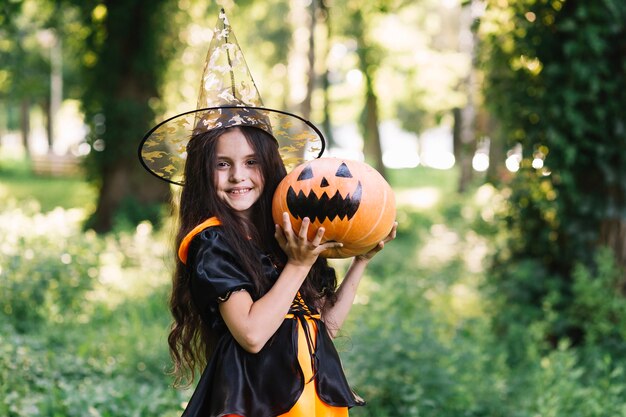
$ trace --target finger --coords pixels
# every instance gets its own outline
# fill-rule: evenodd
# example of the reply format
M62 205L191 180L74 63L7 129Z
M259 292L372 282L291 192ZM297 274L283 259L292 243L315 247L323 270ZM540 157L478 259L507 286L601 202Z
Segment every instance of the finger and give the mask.
M394 222L392 229L392 237L395 238L397 233L398 224L397 220L396 222Z
M372 256L377 253L381 251L384 247L385 245L385 241L382 241L378 243L370 252Z
M398 222L394 222L393 226L389 234L384 240L384 242L388 242L396 238Z
M275 238L281 247L285 244L287 240L285 236L284 232L280 225L276 224L275 227L275 235L274 233Z
M329 241L319 245L316 249L320 253L328 249L335 249L343 247L343 243L334 241Z
M303 221L302 222L298 236L299 238L303 240L307 240L308 233L308 229L310 224L310 220L308 217L304 217Z
M287 212L283 212L282 219L283 224L282 227L286 235L287 234L292 231L292 226L290 220L289 215Z
M325 233L325 229L322 227L320 227L317 231L311 243L315 246L321 245L319 244L321 243L324 233Z

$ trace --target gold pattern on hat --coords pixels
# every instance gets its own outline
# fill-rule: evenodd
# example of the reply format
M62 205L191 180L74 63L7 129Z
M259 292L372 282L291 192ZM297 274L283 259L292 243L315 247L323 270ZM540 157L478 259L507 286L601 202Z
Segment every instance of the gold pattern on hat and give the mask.
M222 8L208 51L200 85L196 110L189 111L175 116L160 123L147 133L139 147L140 160L145 168L154 175L171 183L183 185L184 180L183 175L187 144L194 136L213 129L237 126L251 126L264 130L277 140L281 157L288 171L303 162L321 156L324 149L324 139L322 134L313 124L294 114L264 107L261 97L225 13Z

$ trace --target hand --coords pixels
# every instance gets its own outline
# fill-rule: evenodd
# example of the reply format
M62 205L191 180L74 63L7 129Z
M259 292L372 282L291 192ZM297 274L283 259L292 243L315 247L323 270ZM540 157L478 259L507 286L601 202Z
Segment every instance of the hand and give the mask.
M380 242L371 250L367 253L356 256L354 260L367 262L370 260L379 252L384 248L385 244L394 239L395 239L397 230L398 223L394 222L391 230L387 237L386 237Z
M337 248L344 245L338 242L329 242L321 243L325 231L323 227L319 228L312 241L308 241L308 229L310 225L310 219L305 217L302 222L300 229L297 236L292 228L288 213L284 212L282 220L282 227L277 224L276 227L275 237L282 249L288 257L288 262L301 266L312 266L323 251L329 249Z

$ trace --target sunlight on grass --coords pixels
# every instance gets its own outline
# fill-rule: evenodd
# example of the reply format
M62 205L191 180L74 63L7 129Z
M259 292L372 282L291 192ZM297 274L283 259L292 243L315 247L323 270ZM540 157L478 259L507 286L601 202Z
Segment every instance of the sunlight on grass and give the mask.
M422 247L418 249L417 256L420 264L427 265L432 267L450 262L457 254L458 249L459 237L457 233L451 230L445 224L436 224L430 227L429 237Z
M162 233L154 231L152 225L147 222L143 222L138 225L133 233L124 232L106 237L105 247L100 256L101 263L99 285L94 290L91 296L93 300L101 302L113 308L130 298L135 299L149 297L155 291L168 283L174 267L171 258L171 247Z
M59 207L67 209L78 207L91 211L95 210L95 203L97 195L95 187L91 186L82 176L60 177L54 177L38 176L32 173L29 162L24 158L18 158L2 152L0 156L0 199L4 205L11 201L19 203L36 201L39 205L42 212L47 212Z
M406 205L421 209L429 209L435 206L440 201L441 193L439 189L434 187L422 187L414 189L400 190L395 192L397 205Z

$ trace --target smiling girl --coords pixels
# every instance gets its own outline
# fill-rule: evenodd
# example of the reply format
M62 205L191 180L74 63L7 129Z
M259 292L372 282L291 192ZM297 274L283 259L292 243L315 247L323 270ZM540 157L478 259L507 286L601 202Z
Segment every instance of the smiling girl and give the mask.
M349 407L365 404L363 400L351 390L332 340L350 311L361 277L370 259L395 237L395 226L389 235L368 253L355 257L339 287L335 272L319 253L342 245L336 242L321 243L325 231L321 227L311 241L306 238L310 221L305 218L297 234L292 228L286 212L280 225L273 223L271 211L272 197L278 184L286 175L284 160L294 160L288 151L304 144L315 145L301 151L303 159L315 148L319 157L323 150L323 136L313 125L295 115L261 107L259 97L243 101L235 86L254 85L252 79L232 82L240 71L230 67L221 83L205 72L202 92L210 101L201 98L198 110L177 116L162 123L148 133L140 148L143 165L152 173L160 178L183 186L180 199L176 265L169 305L174 319L168 340L177 381L194 382L196 369L204 370L183 415L193 417L241 416L246 417L320 417L347 416ZM209 50L207 71L243 62L228 23L222 12L221 25ZM177 126L194 126L193 135L171 137L174 119ZM171 150L181 148L180 143L187 144L179 155ZM228 60L217 66L220 57Z

